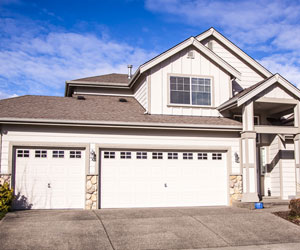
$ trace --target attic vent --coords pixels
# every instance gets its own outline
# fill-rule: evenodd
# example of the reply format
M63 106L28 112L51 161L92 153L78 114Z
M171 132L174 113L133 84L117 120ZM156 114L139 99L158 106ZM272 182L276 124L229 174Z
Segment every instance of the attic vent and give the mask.
M194 50L193 52L192 50L187 53L187 58L192 59L194 59Z
M85 100L85 97L83 96L77 96L77 100Z
M120 97L119 102L128 102L127 99L123 98L121 98Z
M213 43L214 42L210 41L208 43L208 48L211 50L213 50Z

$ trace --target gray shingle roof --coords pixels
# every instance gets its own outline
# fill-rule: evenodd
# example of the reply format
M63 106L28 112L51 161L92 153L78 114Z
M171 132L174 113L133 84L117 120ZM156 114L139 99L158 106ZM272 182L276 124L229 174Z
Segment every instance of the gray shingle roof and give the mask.
M127 74L123 74L113 73L111 74L101 75L97 76L82 78L73 80L71 81L85 82L110 83L128 83L129 81L128 76Z
M8 120L13 118L22 119L36 119L67 120L82 121L113 122L136 123L150 123L154 125L160 123L165 124L200 125L240 126L242 126L240 122L228 118L220 117L179 116L173 115L150 115L144 114L145 110L136 100L134 97L125 97L127 102L120 102L119 99L124 97L112 96L85 96L86 100L79 100L75 97L34 96L23 96L14 98L0 100L0 119L9 118Z

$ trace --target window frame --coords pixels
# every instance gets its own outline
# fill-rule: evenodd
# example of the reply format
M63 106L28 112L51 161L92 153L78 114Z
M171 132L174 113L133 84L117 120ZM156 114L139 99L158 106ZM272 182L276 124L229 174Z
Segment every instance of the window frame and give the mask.
M214 96L214 78L213 76L203 75L199 75L179 74L167 74L168 80L167 78L168 84L168 93L167 106L187 107L199 107L213 108L215 107ZM171 103L171 77L177 77L190 78L190 104L185 104ZM206 79L210 79L210 92L211 104L209 105L193 105L192 102L192 78L199 78Z

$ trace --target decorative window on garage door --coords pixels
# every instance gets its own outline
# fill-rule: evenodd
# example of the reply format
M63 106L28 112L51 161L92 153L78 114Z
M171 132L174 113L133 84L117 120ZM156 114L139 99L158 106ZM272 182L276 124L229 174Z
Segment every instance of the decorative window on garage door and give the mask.
M198 160L207 160L208 158L208 154L206 153L198 153Z
M64 151L62 150L54 150L52 153L52 157L55 158L64 158Z
M70 158L81 158L81 151L77 150L74 150L70 151Z
M147 152L137 152L136 155L136 159L147 159Z
M104 154L104 158L107 159L115 159L115 152L107 151L105 151Z
M168 152L168 159L178 159L178 153L174 152Z
M222 160L222 153L212 153L212 160Z
M153 152L152 155L152 159L163 159L163 153L161 152Z
M47 151L45 150L35 150L35 158L47 158Z
M189 152L190 153L183 153L183 159L186 160L192 160L193 158L193 153Z
M131 152L121 152L120 154L120 158L123 159L131 159Z
M28 158L29 156L29 150L17 150L17 157L21 157Z

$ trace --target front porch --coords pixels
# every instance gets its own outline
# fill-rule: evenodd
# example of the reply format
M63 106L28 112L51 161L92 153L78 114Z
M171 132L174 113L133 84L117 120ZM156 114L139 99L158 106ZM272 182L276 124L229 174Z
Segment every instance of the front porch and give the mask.
M272 77L254 86L244 90L219 107L219 111L225 116L240 120L243 125L243 129L241 133L241 169L243 188L241 202L257 202L261 200L267 201L287 201L300 195L300 179L299 166L300 162L299 157L300 151L300 91L280 76L276 74Z

